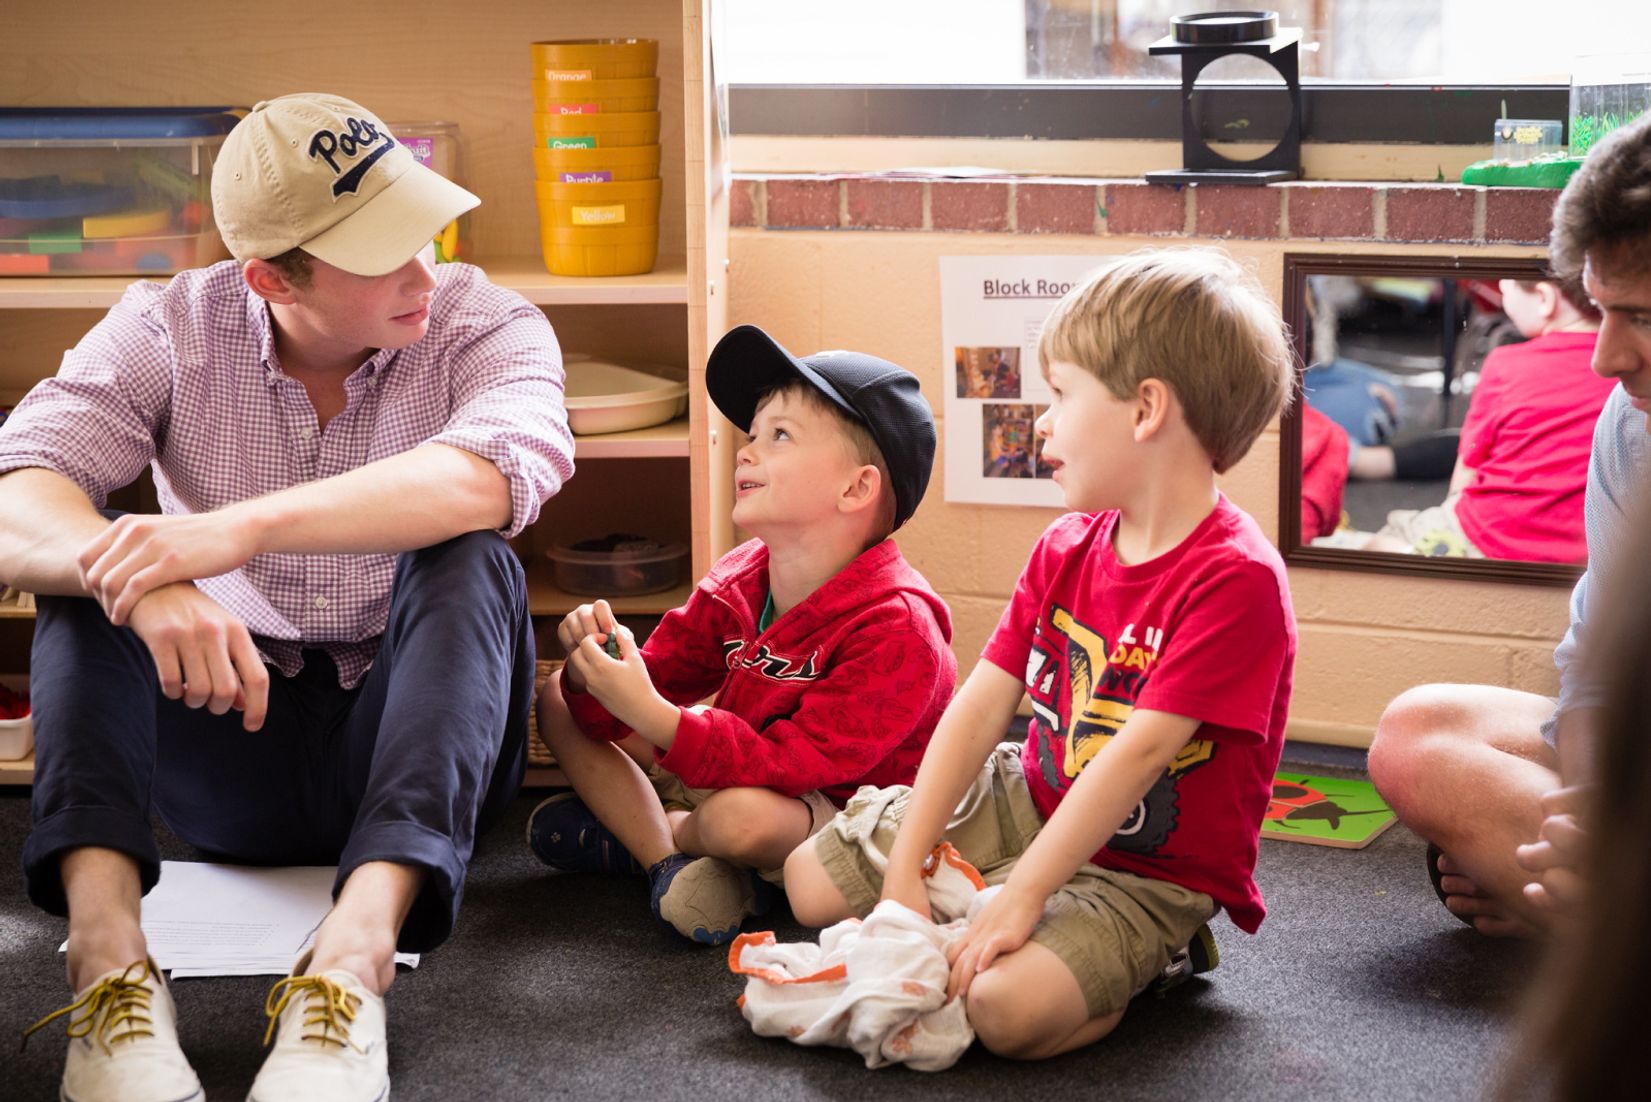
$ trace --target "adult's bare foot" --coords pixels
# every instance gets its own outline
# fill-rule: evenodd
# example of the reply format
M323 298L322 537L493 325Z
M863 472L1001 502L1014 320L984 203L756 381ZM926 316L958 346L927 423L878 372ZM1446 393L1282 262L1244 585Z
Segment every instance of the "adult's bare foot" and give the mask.
M1431 844L1428 849L1429 870L1436 890L1447 909L1482 935L1491 937L1532 938L1539 936L1540 931L1485 892L1446 854Z

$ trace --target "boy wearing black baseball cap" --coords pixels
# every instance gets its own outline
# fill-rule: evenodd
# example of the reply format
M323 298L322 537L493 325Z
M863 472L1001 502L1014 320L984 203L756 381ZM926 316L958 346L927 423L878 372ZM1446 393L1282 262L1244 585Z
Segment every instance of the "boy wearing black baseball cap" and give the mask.
M736 457L734 521L755 537L717 562L684 607L667 614L640 648L601 600L565 617L558 635L570 658L538 700L539 730L576 789L541 803L528 823L528 843L545 864L564 871L648 872L655 917L691 940L716 945L733 939L745 917L761 909L788 853L832 818L861 784L909 784L956 681L949 610L923 577L904 561L890 534L913 515L927 485L936 444L932 415L914 375L878 357L842 350L797 359L760 329L746 325L727 333L708 358L710 398L748 438ZM604 647L616 636L617 659Z

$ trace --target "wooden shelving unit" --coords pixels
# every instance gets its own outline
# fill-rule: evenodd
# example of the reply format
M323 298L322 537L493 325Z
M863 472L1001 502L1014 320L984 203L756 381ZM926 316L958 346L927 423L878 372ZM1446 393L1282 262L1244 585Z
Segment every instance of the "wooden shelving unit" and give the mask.
M12 105L245 105L296 90L332 90L364 104L387 121L439 118L459 124L462 182L484 201L470 219L469 253L494 281L544 309L556 327L564 349L688 368L689 413L667 424L627 433L575 437L578 475L529 537L530 608L536 617L560 616L588 598L558 591L536 550L571 532L663 524L656 538L682 540L691 548L689 578L699 577L733 541L728 495L733 451L726 432L717 440L702 371L710 345L725 331L726 291L718 292L726 256L727 181L703 0L493 0L482 18L460 18L444 0L374 0L345 6L329 0L293 0L274 8L185 0L169 5L165 20L126 0L85 0L70 17L58 0L15 0L7 6L7 27L15 39L36 44L0 72L0 102ZM659 264L647 275L601 279L551 276L537 255L539 228L533 192L530 41L601 37L651 37L660 40L662 182ZM0 277L0 402L14 401L58 366L62 352L123 295L132 277ZM687 600L688 581L668 592L614 600L620 615L657 615ZM0 784L28 782L33 761L0 764ZM0 608L8 631L26 633L33 613ZM559 771L534 768L528 783L561 783ZM435 47L441 59L434 67L407 61L430 56Z

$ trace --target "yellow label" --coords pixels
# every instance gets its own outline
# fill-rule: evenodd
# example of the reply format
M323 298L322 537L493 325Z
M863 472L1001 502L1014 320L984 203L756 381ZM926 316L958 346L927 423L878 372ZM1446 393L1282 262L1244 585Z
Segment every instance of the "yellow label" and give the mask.
M575 225L606 225L625 223L625 205L617 205L586 207L576 206L571 209L572 221Z
M545 74L545 79L550 82L567 81L589 81L593 79L593 70L566 70L546 69Z

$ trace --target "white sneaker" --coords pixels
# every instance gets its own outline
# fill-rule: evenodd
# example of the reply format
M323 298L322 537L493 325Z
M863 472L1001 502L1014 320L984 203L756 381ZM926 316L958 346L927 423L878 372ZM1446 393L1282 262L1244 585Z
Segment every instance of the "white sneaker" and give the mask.
M382 998L369 991L354 974L340 969L314 975L303 974L310 960L307 954L294 969L294 974L276 983L265 1004L269 1022L265 1042L274 1034L274 1045L248 1094L248 1102L335 1102L379 1102L389 1097L385 1009Z
M205 1097L199 1082L178 1044L175 1005L155 963L147 958L124 969L106 972L80 993L75 1002L47 1016L24 1033L24 1039L61 1016L68 1015L67 1032L70 1039L60 1093L62 1102L198 1102Z

